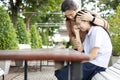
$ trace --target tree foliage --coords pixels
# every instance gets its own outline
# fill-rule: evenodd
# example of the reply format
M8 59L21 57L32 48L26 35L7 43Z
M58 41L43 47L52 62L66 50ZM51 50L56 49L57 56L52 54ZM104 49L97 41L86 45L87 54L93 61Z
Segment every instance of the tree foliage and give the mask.
M103 17L107 19L110 16L114 13L114 10L116 10L116 8L120 2L120 0L85 0L84 1L82 0L83 4L82 7L84 7L85 4L89 5L90 7L87 8L93 8L91 10L97 10L98 13ZM96 9L96 6L97 6L97 9ZM90 5L89 4L90 4ZM92 6L91 6L92 5Z
M108 21L110 25L110 30L112 37L113 51L113 55L120 55L120 50L119 52L120 48L120 2L115 11L115 14L108 19Z
M19 13L24 13L22 14L26 17L25 18L29 20L30 17L31 19L30 15L36 13L34 14L38 13L36 14L42 13L42 16L45 16L47 12L48 13L54 12L58 11L56 12L60 11L60 5L61 1L64 1L62 0L12 0L4 1L6 0L1 0L0 2L4 3L4 4L8 9L9 14L11 15L12 21L15 27L16 25L17 17L21 14Z
M62 20L63 18L63 17L61 13L60 14L61 10L61 7L60 6L63 0L47 0L49 1L45 4L43 4L45 5L41 7L31 20L32 23L37 23L35 22L40 23L48 23L49 22L54 23L58 23L64 20Z
M8 11L12 19L12 21L15 27L17 27L16 24L17 24L16 20L17 22L17 17L19 17L22 13L22 16L26 17L24 19L26 23L28 29L29 28L30 30L30 25L34 25L36 23L62 23L63 19L63 17L61 13L59 12L61 12L61 8L60 6L63 0L8 0L8 2L3 0L1 0L2 3L3 1L5 5L8 9ZM46 36L47 38L52 35L53 35L53 31L56 29L54 28L49 29L51 28L47 29L49 30L48 32L48 36ZM45 34L47 34L46 31Z
M41 36L40 36L36 26L34 25L32 25L31 28L30 32L31 36L31 47L34 48L41 48L42 46L42 41Z
M29 38L29 34L27 30L26 26L23 19L19 18L16 20L18 20L17 23L17 27L15 27L18 40L19 40L19 44L29 44L30 43Z
M0 7L0 49L4 49L2 50L9 49L17 49L18 47L18 42L14 27L13 26L10 19L9 15L4 8L5 7Z
M107 5L105 6L109 6L115 10L116 10L116 9L120 2L120 0L99 0L102 5L103 3Z

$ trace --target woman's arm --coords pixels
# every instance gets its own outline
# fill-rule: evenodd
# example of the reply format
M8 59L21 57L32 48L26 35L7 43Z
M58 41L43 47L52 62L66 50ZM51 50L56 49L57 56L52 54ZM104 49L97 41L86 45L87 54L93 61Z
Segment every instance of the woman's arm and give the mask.
M101 26L105 27L107 30L109 27L109 26L108 22L104 19L100 17L101 16L97 14L97 13L85 10L85 13L84 11L80 11L80 15L79 13L81 20L83 20L90 21L95 24Z
M99 18L95 17L95 19L93 23L97 25L105 27L107 29L109 29L109 25L107 21L105 19L101 18Z

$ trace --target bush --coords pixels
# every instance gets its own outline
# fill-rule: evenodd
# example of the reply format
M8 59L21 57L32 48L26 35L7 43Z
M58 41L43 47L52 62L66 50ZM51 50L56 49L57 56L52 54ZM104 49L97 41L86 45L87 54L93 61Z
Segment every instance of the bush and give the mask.
M120 35L116 35L118 34L114 35L113 34L112 39L113 51L113 55L116 56L120 55Z
M115 11L115 14L108 19L110 26L110 30L111 34L112 38L111 36L113 47L113 55L120 55L120 4L119 4Z
M30 30L31 38L31 47L34 48L41 48L42 47L42 43L41 36L39 34L35 25L32 25Z
M27 30L26 26L23 20L24 19L18 18L17 21L16 31L17 37L19 41L19 44L29 44L30 42L29 34Z
M0 48L1 50L10 49L17 49L18 47L18 42L14 27L13 28L13 23L12 25L11 20L8 14L4 8L5 7L0 7Z

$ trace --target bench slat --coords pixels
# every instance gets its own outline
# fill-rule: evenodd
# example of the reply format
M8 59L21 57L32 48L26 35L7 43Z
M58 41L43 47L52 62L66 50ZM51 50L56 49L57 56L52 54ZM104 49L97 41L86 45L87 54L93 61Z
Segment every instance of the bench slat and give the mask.
M92 79L92 80L96 80L94 76Z
M119 79L120 77L120 75L116 72L108 68L107 70L106 68L106 72L111 75L114 76L118 77Z
M117 63L119 63L120 65L120 58L118 58Z
M105 80L119 80L119 78L115 76L110 73L109 74L106 72L101 72L99 73L107 79Z
M92 79L93 80L120 80L120 55L119 57L115 64L114 64L110 67L107 68L106 71L101 72L96 74Z
M115 68L111 66L112 67L107 68L109 69L120 75L120 70Z
M94 80L106 80L106 78L99 73L98 73L91 79Z
M116 63L112 66L115 68L119 69L120 71L120 64Z

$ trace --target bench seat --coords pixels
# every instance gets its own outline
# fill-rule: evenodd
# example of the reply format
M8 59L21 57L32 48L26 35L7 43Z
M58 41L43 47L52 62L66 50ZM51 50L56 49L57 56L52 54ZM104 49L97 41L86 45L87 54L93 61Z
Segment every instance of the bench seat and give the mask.
M96 74L92 79L93 80L120 80L120 57L119 57L116 63L115 63L111 66L109 67L104 71Z

